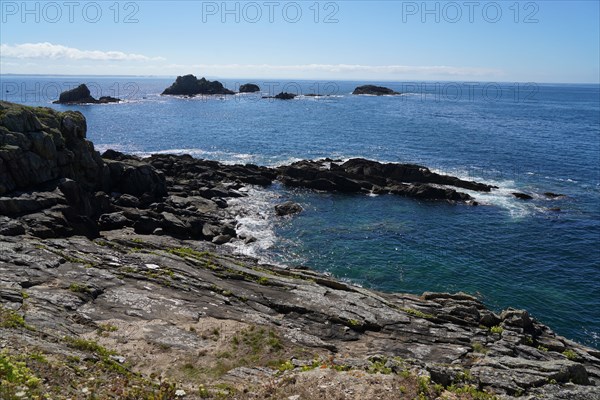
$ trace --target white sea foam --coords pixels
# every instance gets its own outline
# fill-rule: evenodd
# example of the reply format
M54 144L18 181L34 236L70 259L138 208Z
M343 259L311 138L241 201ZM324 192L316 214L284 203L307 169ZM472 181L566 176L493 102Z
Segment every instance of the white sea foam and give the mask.
M274 246L277 240L275 232L274 207L279 197L278 194L272 191L250 187L246 187L242 189L248 196L228 200L230 210L236 214L236 229L240 237L251 238L257 239L247 244L245 240L237 240L227 244L235 253L247 256L256 257L263 262L273 262L268 257L268 250Z
M213 151L196 148L175 148L173 149L168 149L148 152L144 151L133 152L133 154L142 157L147 157L153 154L175 154L177 155L188 154L195 157L214 159L225 164L234 164L242 162L253 162L258 157L251 154L220 151Z

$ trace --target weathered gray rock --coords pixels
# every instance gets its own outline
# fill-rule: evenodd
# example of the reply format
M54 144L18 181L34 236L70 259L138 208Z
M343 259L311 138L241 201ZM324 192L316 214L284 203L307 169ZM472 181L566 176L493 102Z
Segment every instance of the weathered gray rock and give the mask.
M253 259L234 257L207 242L184 242L168 236L134 235L130 230L106 231L102 240L92 242L85 238L51 239L42 241L7 238L0 241L0 305L17 305L26 301L25 321L48 334L47 339L27 330L14 332L0 327L0 332L10 346L35 338L36 348L43 350L66 346L52 338L68 335L91 335L104 320L119 327L110 343L119 348L119 355L135 365L144 365L136 346L152 344L158 349L165 348L183 360L214 341L187 329L214 320L220 321L218 326L252 322L277 332L287 348L303 348L309 355L318 353L340 368L362 371L384 367L398 375L410 370L425 371L434 382L446 386L469 383L500 395L540 396L549 399L594 398L600 378L599 352L560 338L520 310L507 310L502 313L504 332L496 334L481 326L481 319L490 312L474 297L465 294L427 293L422 296L379 293L342 283L309 270L282 269L258 263ZM246 369L233 369L225 379L240 382L273 374L275 370L257 370L250 366ZM572 361L559 352L537 350L538 344L559 341L579 358ZM292 359L292 365L299 370L315 362ZM509 354L501 354L494 348L505 348ZM23 300L21 291L26 291L29 299ZM526 333L518 325L531 327ZM58 351L68 353L68 347Z

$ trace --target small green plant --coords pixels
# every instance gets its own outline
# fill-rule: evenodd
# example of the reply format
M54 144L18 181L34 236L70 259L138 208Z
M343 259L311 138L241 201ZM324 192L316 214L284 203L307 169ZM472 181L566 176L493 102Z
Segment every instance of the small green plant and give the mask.
M265 277L260 277L257 279L257 283L261 285L268 285L269 281L269 279Z
M504 329L501 326L497 325L490 328L490 332L493 334L502 334Z
M85 284L71 283L69 287L69 289L71 292L78 293L88 293L91 291L88 285Z
M576 360L578 357L577 353L572 350L568 349L564 351L563 352L562 354L570 360Z
M295 368L293 364L289 360L279 366L279 368L278 368L280 372L284 372L289 370L293 370Z
M392 373L392 369L385 366L385 361L375 361L369 366L368 371L370 373L374 373L372 374L378 373L385 374L387 375Z
M116 353L105 348L94 341L78 338L66 337L65 340L70 346L76 349L83 351L91 352L103 357L108 357Z
M211 397L210 393L203 384L200 384L199 386L198 393L200 398L209 398Z
M458 382L470 382L474 380L473 376L471 375L470 371L465 369L457 373L455 379Z
M401 310L413 316L420 318L428 319L432 319L436 317L435 316L431 314L421 312L421 311L410 308L401 308Z
M4 307L0 304L0 327L3 328L13 328L11 329L24 328L30 330L35 330L34 328L26 323L23 316L15 311Z
M429 390L430 378L429 376L420 376L417 378L418 388L418 393L423 395L427 394Z
M119 329L115 326L113 325L106 323L108 324L99 324L98 327L98 333L101 334L105 334L107 335L108 333L117 331Z
M464 394L469 395L468 399L469 398L473 400L499 400L497 396L490 394L480 390L474 385L466 385L458 387L454 385L450 385L445 389L449 392L458 395Z
M550 349L546 347L541 345L538 345L537 348L539 351L546 352L550 351L548 350Z
M41 383L41 379L34 375L24 362L18 361L6 352L0 352L0 398L17 398L16 393L22 392L24 394L21 397L32 394L32 391L36 389Z
M167 251L172 254L176 255L183 258L188 257L199 259L207 258L206 257L212 255L208 252L201 252L185 247L180 247L176 248L172 248L168 250Z
M482 343L478 342L474 342L472 345L473 351L477 353L482 353L484 354L488 352L488 350Z

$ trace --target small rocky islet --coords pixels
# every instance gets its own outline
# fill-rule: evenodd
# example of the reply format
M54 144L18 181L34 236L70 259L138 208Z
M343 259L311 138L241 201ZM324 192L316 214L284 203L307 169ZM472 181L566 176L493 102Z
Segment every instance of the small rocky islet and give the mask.
M122 101L120 99L109 96L102 96L98 99L95 99L91 94L90 89L84 84L82 84L77 87L67 91L63 92L59 95L59 99L53 102L55 104L75 105L78 104L99 104L118 103Z
M600 352L557 335L523 310L490 311L475 297L462 293L425 293L420 296L363 289L302 267L283 269L232 253L224 243L253 239L238 235L230 199L245 196L244 187L251 185L267 187L277 180L286 186L345 193L389 193L421 200L466 203L473 200L459 189L488 192L495 187L439 174L419 165L380 163L366 159L303 161L276 168L247 165L227 165L183 155L154 155L143 159L111 150L100 155L86 138L87 122L81 113L0 102L0 379L0 398L141 398L313 399L380 398L512 399L599 399ZM272 211L273 215L290 215L303 211L300 205L285 202Z
M356 88L355 89L352 94L355 95L367 95L382 96L386 95L389 96L398 95L402 94L386 87L379 86L373 85L364 85Z

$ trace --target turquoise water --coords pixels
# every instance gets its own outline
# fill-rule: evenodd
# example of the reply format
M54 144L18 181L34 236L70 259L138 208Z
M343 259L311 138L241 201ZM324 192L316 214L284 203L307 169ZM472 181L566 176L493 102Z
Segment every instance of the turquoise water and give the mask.
M304 264L367 287L390 291L463 291L478 294L488 306L497 309L509 306L524 308L562 335L599 348L600 342L600 91L597 85L538 85L428 83L422 88L410 83L384 83L389 87L409 94L397 97L350 96L358 82L257 82L261 87L305 93L323 92L334 96L317 98L303 97L287 102L262 99L254 95L187 99L158 96L174 79L94 77L34 77L2 76L2 99L33 105L48 105L61 110L76 109L84 113L88 121L88 136L100 150L111 148L141 154L160 151L185 153L226 162L275 165L305 158L358 156L385 161L421 163L442 172L495 184L501 188L489 194L474 194L483 205L478 207L421 202L397 197L327 194L278 187L256 192L243 205L254 210L239 220L240 229L250 231L260 239L253 247L239 249L287 265ZM95 106L61 106L48 104L59 96L57 92L82 81L90 85L94 96L111 95L127 99L123 104ZM303 204L305 211L293 219L275 220L269 211L274 203L290 198ZM510 193L519 190L535 195L530 203L514 199ZM565 198L546 199L544 192L566 193ZM230 89L248 80L224 81Z

